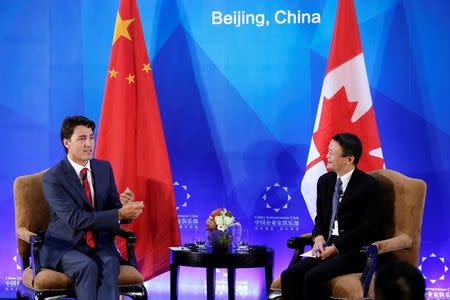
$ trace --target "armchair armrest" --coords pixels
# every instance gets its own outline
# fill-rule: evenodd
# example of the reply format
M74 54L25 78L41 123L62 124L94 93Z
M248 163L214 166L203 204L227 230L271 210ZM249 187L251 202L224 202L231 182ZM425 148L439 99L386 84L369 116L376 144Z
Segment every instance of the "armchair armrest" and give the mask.
M27 228L23 227L19 227L18 229L17 227L16 234L17 238L18 238L28 243L31 243L31 238L32 236L36 236L37 234L30 231Z
M39 235L32 235L31 238L31 254L32 266L33 280L37 274L41 271L41 267L39 257L39 251L43 244L43 237Z
M361 253L367 255L366 264L361 277L361 282L363 286L364 297L366 297L368 293L371 281L376 268L377 267L378 255L390 252L401 249L405 249L411 247L412 243L412 239L409 235L405 234L401 234L392 238L379 241L373 243L372 245L364 246L361 249Z
M378 250L378 254L381 254L398 250L410 248L412 245L412 239L409 235L405 234L401 234L392 238L379 241L373 243L373 245L377 246Z
M21 226L16 229L16 236L18 239L18 251L20 255L20 257L22 261L22 268L23 270L30 266L31 239L35 236L36 236L36 233L30 231L25 227Z
M305 233L307 234L303 234L299 237L295 237L288 239L287 243L287 247L292 249L296 249L300 251L304 252L304 250L305 246L309 245L309 246L313 245L312 234L313 233Z
M299 258L300 254L304 253L305 246L309 245L313 245L312 237L312 233L305 233L307 234L303 234L299 237L295 237L288 239L287 243L287 247L295 250L289 265L290 266L296 262Z
M136 240L136 236L135 233L130 231L123 228L118 228L120 229L115 230L114 234L125 239L126 241L126 247L128 259L129 264L134 267L137 268L137 264L134 246Z
M134 232L127 230L123 228L120 228L116 230L115 229L114 234L123 238L126 239L126 240L134 243L136 239L136 236Z
M363 296L366 297L368 293L370 286L371 281L376 268L377 267L378 255L379 254L377 246L372 244L373 245L363 246L360 251L361 253L366 255L366 263L360 279L363 287Z

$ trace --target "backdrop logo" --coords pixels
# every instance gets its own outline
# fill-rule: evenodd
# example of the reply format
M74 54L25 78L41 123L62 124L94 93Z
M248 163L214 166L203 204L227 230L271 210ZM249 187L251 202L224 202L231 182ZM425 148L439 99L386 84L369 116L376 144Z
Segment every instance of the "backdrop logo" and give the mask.
M426 299L429 300L443 300L450 299L450 289L448 288L426 288Z
M9 292L13 291L12 292L16 291L17 288L21 280L21 277L19 276L5 276L4 279L3 285L5 289L5 291ZM1 281L0 284L1 286Z
M193 230L198 229L198 214L189 213L185 210L188 206L188 201L191 197L188 191L188 186L184 185L177 181L174 181L174 191L176 203L176 207L178 215L178 220L179 228L182 229ZM184 213L180 213L181 210Z
M418 268L422 272L424 279L429 281L433 284L439 280L441 281L445 279L445 275L448 270L448 268L445 262L445 257L439 257L433 252L431 255L421 258L421 263Z
M16 253L17 253L12 259L14 262L16 266L17 271L18 270L21 270L22 269L20 264L19 259L18 251L16 248Z
M277 182L271 186L266 186L266 190L262 197L266 204L266 208L274 210L277 214L281 209L287 209L289 201L293 198L291 196L288 192L288 187L283 187Z
M272 231L276 230L283 231L299 231L299 227L300 223L298 215L291 216L281 215L282 212L288 211L290 201L292 200L292 196L290 195L287 187L283 186L276 181L273 185L265 187L262 199L264 202L264 206L268 214L266 215L256 215L254 218L254 229L261 231Z
M188 203L187 200L192 196L188 193L188 189L187 185L182 185L178 181L174 182L174 191L176 202L176 207L177 211L178 211L180 207L187 207Z

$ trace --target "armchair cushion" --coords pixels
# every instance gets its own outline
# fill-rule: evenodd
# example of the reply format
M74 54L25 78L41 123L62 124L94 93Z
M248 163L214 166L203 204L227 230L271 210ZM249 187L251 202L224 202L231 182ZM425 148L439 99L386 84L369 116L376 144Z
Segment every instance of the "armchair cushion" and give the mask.
M63 273L49 269L43 268L36 276L34 282L33 281L32 269L29 267L24 270L22 277L23 282L25 286L29 288L42 291L43 290L65 290L74 288L74 284L72 279ZM144 279L137 269L131 266L127 265L120 265L119 282L119 286L125 286L140 285L144 283Z
M332 299L361 299L363 293L363 289L360 280L362 273L354 273L336 277L332 279L329 283L331 295L333 295ZM281 298L281 281L279 277L273 281L270 288L272 292L279 292L274 299L278 299ZM369 292L369 296L373 294L373 287Z
M119 286L136 285L140 285L144 283L144 279L137 269L132 266L128 265L121 265L120 267L119 280Z
M332 296L331 299L344 299L349 300L358 299L358 300L362 299L363 292L363 288L361 284L360 278L363 273L354 273L350 274L344 275L333 278L329 283L328 283L330 287L330 291ZM373 285L371 285L367 297L373 300L374 296L374 290Z
M275 279L272 283L270 287L271 290L277 290L281 291L281 278L279 277Z
M360 277L361 279L361 273L351 273L353 274L348 274L336 277L332 279L329 283L331 295L333 296L333 299L361 299L363 292L363 288L361 284Z
M72 279L63 273L48 269L43 268L36 276L33 283L33 278L32 269L29 267L24 270L22 277L22 280L25 286L32 289L39 290L46 290L73 289L74 285Z

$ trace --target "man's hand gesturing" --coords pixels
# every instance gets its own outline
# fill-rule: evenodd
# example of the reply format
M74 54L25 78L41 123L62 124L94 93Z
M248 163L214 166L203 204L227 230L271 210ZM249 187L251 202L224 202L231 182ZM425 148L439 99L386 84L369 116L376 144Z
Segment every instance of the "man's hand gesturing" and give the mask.
M133 220L139 217L139 216L142 212L144 205L142 201L140 202L136 202L134 201L135 197L133 192L132 191L132 190L127 187L124 192L123 191L120 195L120 200L123 206L123 207L119 209L118 214L119 212L119 220Z
M129 202L123 205L123 207L119 209L119 220L133 220L139 217L139 216L142 212L144 207L144 205L142 201L138 202Z
M134 200L134 194L131 189L130 189L127 187L124 192L123 191L120 195L120 200L123 205L127 204L127 203L135 201Z

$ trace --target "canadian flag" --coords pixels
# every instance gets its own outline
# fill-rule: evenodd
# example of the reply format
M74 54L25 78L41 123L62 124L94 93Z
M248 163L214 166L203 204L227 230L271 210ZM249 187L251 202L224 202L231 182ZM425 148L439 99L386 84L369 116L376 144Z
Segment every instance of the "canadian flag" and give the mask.
M323 83L310 146L305 174L301 184L301 191L313 221L316 215L316 188L318 177L327 172L326 165L326 157L330 140L336 134L342 132L349 132L357 135L361 140L363 147L363 152L357 168L367 172L372 170L384 168L384 161L368 81L364 58L353 0L339 0L333 36L325 76Z

